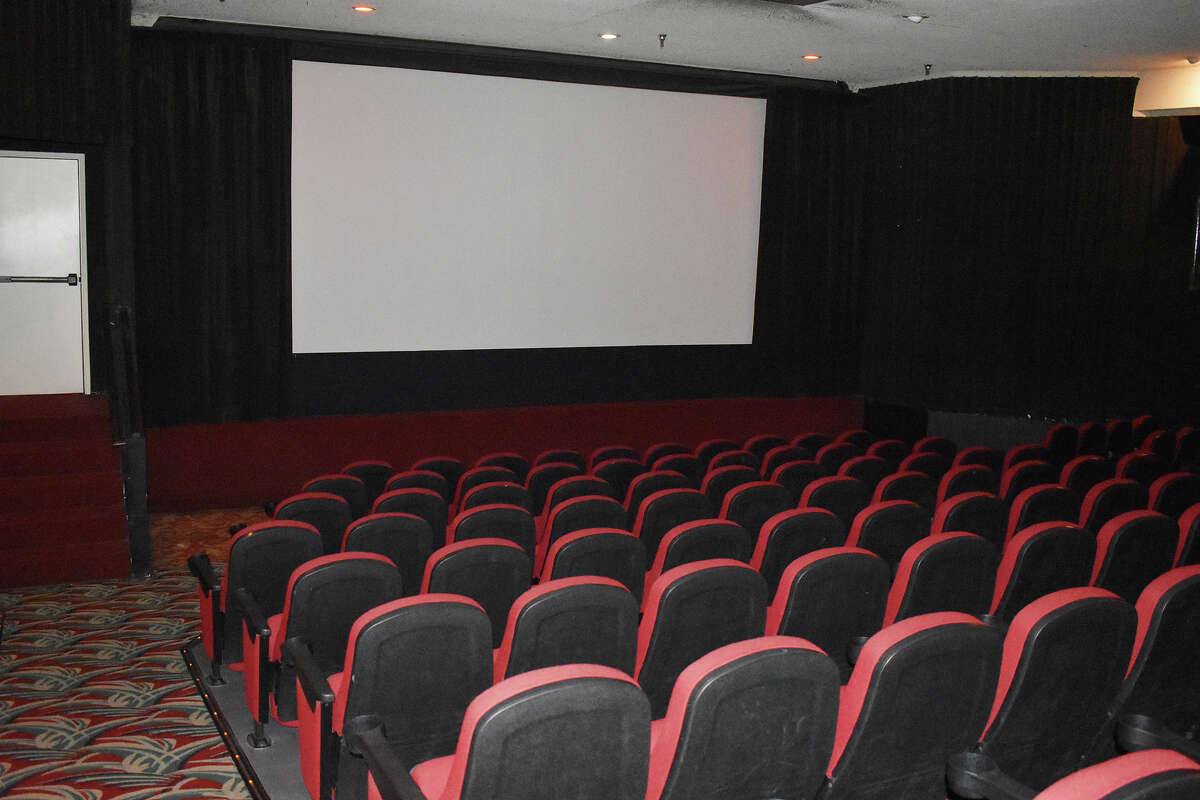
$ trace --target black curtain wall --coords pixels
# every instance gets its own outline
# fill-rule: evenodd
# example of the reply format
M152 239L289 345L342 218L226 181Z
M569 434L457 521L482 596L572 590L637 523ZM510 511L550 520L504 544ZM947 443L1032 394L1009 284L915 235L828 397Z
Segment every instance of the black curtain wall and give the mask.
M289 342L289 251L290 69L286 43L245 38L136 32L133 39L134 230L140 366L147 424L254 419L281 415Z
M1135 79L972 78L935 80L866 91L870 134L865 243L867 258L861 314L863 328L861 384L864 394L929 408L1087 418L1151 409L1177 418L1195 412L1195 302L1186 289L1190 252L1187 232L1171 221L1171 198L1186 152L1175 121L1131 119Z

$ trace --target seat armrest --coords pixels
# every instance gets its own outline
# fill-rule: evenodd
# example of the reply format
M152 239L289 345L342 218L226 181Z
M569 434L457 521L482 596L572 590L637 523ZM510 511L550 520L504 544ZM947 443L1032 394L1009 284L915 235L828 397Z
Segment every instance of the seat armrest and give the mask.
M235 592L234 599L242 610L245 627L252 641L260 638L269 637L270 631L265 613L245 587L240 587Z
M1005 775L991 758L979 752L961 752L952 755L948 758L946 771L947 783L953 796L967 800L1032 800L1036 792Z
M1131 752L1149 749L1164 749L1173 750L1194 760L1200 760L1200 742L1192 740L1168 728L1155 718L1138 714L1126 714L1119 719L1116 734L1117 744L1120 749L1126 752Z
M317 665L306 643L298 636L286 640L283 644L283 656L293 665L304 696L310 707L314 708L319 704L332 704L335 698L327 679Z
M188 557L187 566L192 575L196 578L205 593L211 594L219 590L220 583L213 569L207 554L201 553Z
M344 739L349 751L364 758L382 800L427 800L425 796L410 775L409 767L398 758L385 739L382 721L375 715L361 715L348 720L343 727Z

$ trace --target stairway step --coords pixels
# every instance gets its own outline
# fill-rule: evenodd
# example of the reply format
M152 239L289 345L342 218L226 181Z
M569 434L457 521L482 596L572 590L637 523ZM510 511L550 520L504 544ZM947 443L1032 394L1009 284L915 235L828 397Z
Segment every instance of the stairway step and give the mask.
M0 543L0 560L6 567L0 571L0 588L6 588L129 577L130 563L127 539L105 539L96 541L84 541L73 543L68 551L60 547L45 546L5 547Z
M69 473L56 475L12 476L0 477L0 511L35 511L123 503L122 477L118 471L103 472Z
M0 550L24 547L42 547L59 552L63 559L69 559L76 544L118 540L127 543L128 534L123 503L108 504L77 508L57 508L38 511L17 510L0 513Z
M120 471L120 450L111 443L107 435L103 440L32 441L0 443L0 476L58 475L88 471Z

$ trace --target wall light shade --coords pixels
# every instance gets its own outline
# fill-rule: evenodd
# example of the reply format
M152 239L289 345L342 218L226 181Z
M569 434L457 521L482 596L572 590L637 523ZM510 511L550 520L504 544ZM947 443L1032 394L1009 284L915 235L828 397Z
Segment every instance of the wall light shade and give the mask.
M371 13L376 11L376 7L368 5L355 5L351 7L355 12L364 13Z
M599 38L605 40L613 40L618 39L620 35L616 33L609 32L599 33L598 36Z
M821 56L818 54L810 53L803 56L803 60L813 61L820 60Z

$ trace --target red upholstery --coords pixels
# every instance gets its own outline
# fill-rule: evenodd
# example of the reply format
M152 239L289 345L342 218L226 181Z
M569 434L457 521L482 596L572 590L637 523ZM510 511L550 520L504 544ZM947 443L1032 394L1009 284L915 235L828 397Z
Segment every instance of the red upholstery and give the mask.
M1174 568L1163 574L1147 585L1137 600L1135 607L1138 620L1134 643L1127 674L1132 671L1144 645L1153 620L1154 612L1166 593L1181 582L1200 575L1200 565Z
M779 582L782 591L776 592L775 599L767 611L765 634L771 636L778 634L789 599L789 594L797 574L811 565L824 559L845 554L855 554L868 557L878 558L874 553L857 547L842 546L818 549L791 562L784 571Z
M1006 590L1013 576L1013 571L1022 549L1032 540L1038 537L1046 531L1055 530L1066 527L1083 531L1077 526L1069 523L1053 522L1046 522L1030 526L1016 534L1013 538L1006 543L997 573L996 581L989 613L994 613Z
M966 537L979 538L970 533L952 532L927 536L907 548L901 558L889 592L883 623L884 628L896 622L896 618L909 587L914 566L924 553L942 543ZM848 547L853 545L848 542Z
M1184 566L1200 561L1200 502L1183 512L1179 519L1180 536L1173 563L1175 567Z
M1059 780L1036 796L1035 800L1104 800L1115 795L1119 789L1159 773L1178 771L1200 772L1200 765L1177 752L1165 750L1148 750L1126 754L1083 769Z
M1049 461L1050 453L1047 447L1040 443L1024 443L1012 446L1006 452L1002 466L1003 471L1007 472L1014 465L1028 461Z
M428 559L423 577L421 590L422 594L429 593L429 587L431 575L439 560L453 553L479 545L488 545L509 547L519 551L524 552L520 546L510 540L499 538L476 538L453 543L436 550Z

